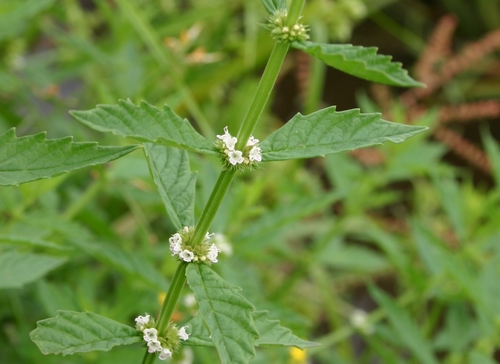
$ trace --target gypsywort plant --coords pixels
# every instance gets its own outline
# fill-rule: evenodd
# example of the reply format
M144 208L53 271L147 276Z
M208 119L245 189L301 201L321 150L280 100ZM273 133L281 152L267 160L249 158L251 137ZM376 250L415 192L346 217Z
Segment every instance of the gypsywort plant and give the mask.
M267 136L253 136L254 129L264 109L289 47L301 50L333 67L366 80L404 87L423 86L408 75L399 63L392 62L390 57L378 55L376 49L344 44L319 44L309 40L308 26L300 22L300 16L305 0L292 0L287 8L285 0L261 0L269 14L267 27L276 42L250 106L238 130L223 129L214 140L208 140L194 129L189 121L179 116L168 105L160 109L144 102L137 106L129 101L120 101L114 105L99 105L93 110L71 112L75 119L97 131L108 132L135 140L136 144L121 146L100 146L95 143L74 142L71 137L47 140L44 133L17 138L14 128L0 135L0 185L15 185L54 176L88 166L106 163L121 157L137 149L142 149L172 225L178 230L169 240L172 263L178 266L168 288L167 295L158 314L138 312L135 322L121 323L91 312L58 311L55 317L39 321L30 335L42 353L64 355L100 350L108 351L115 346L143 342L145 363L172 358L182 345L215 346L222 363L248 363L255 355L255 346L293 346L303 349L317 344L299 338L277 321L268 319L268 312L259 310L245 298L239 288L221 278L211 267L217 263L220 250L210 228L221 202L233 180L241 171L265 167L265 162L314 157L380 144L386 141L399 143L423 131L425 127L398 124L383 120L378 113L362 113L357 109L338 112L333 106L307 115L297 114L282 127ZM190 171L189 152L218 156L222 164L220 175L200 216L195 216L196 173ZM198 304L198 314L184 326L178 327L170 319L186 281ZM22 259L22 252L9 252L13 258ZM61 259L52 264L51 269L65 262Z

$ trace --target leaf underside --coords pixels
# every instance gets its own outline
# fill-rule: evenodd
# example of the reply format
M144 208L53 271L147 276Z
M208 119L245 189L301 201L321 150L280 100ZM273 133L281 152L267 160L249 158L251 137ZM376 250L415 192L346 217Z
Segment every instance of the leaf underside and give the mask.
M121 136L134 138L143 142L151 142L188 150L201 153L217 155L214 145L197 132L188 121L175 114L172 109L165 105L163 109L159 109L143 101L137 106L129 101L120 100L118 105L99 105L94 109L86 111L72 111L71 115L84 124L96 130L104 132L110 132Z
M306 41L297 42L292 42L292 47L302 50L311 55L321 60L332 67L354 76L374 82L395 86L406 87L423 87L425 85L415 80L409 76L407 71L403 69L401 63L397 62L391 62L392 57L383 55L377 55L377 47L370 47L354 46L350 44L323 44Z
M334 106L304 116L298 113L282 127L274 132L260 144L263 161L275 161L302 158L309 158L381 144L387 141L395 143L400 143L410 137L427 129L427 127L405 125L382 120L379 113L370 113L362 114L358 109L336 112Z
M280 325L279 320L272 320L268 318L268 311L254 311L252 314L256 327L259 333L260 337L254 341L254 346L283 346L287 347L294 346L301 349L305 349L311 347L318 346L319 344L301 339L293 334L291 330ZM201 316L197 316L187 324L190 329L191 334L189 339L186 343L187 345L196 346L214 346Z
M43 320L37 322L37 328L30 333L30 338L39 348L43 354L60 354L64 355L94 351L109 351L112 347L120 345L127 345L143 341L135 328L120 323L106 317L89 312L58 311L56 317Z
M188 153L184 150L146 143L144 147L150 170L152 174L171 221L178 231L184 226L190 226L194 225L194 206L196 182L196 173L191 173L189 167L189 160Z
M194 294L199 306L199 312L209 331L212 341L218 352L222 363L248 363L255 355L254 340L259 336L251 315L255 308L238 292L240 288L225 281L208 266L204 264L189 264L186 271L187 281Z
M15 127L0 135L0 185L15 185L44 178L53 177L74 170L89 166L106 163L126 155L139 147L138 145L120 146L99 146L94 142L75 143L71 137L46 140L46 132L17 138L15 134Z

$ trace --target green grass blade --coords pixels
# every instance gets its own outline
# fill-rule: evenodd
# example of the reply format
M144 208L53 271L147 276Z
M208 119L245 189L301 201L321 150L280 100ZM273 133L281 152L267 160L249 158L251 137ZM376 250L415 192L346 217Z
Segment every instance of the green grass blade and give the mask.
M426 85L416 81L409 76L407 71L403 69L401 63L395 62L391 62L391 56L377 55L377 47L370 47L354 46L350 44L323 44L306 41L298 42L292 42L292 47L302 50L311 55L321 60L330 66L357 77L374 82L395 86L406 87L421 87Z
M95 109L84 111L72 111L71 115L84 124L96 130L104 132L110 132L125 137L131 137L144 142L152 142L188 150L201 153L217 155L214 144L206 139L195 130L187 119L183 119L172 111L166 104L163 110L157 108L143 101L138 107L129 101L120 100L118 105L98 105Z
M196 173L191 173L189 167L189 160L188 153L184 150L146 143L144 146L151 173L156 184L169 216L173 224L178 230L185 226L190 226L194 225L194 206L196 182Z
M11 288L20 288L26 284L34 281L40 278L50 271L58 267L66 262L66 258L56 257L46 255L29 253L23 252L7 251L0 254L0 289Z
M421 364L437 364L437 362L432 351L431 344L426 341L420 330L408 314L387 295L374 286L369 286L369 290L372 297L385 312L392 327L398 334L399 338L418 360Z
M413 126L386 121L381 119L379 113L360 113L359 109L336 112L334 106L304 116L298 113L282 127L274 132L260 144L263 161L273 161L302 158L309 158L381 144L387 141L395 143L400 143L412 136L426 130L428 127Z
M127 345L142 341L141 337L136 329L99 315L89 312L80 313L71 311L58 311L56 317L43 320L37 322L37 328L30 333L30 338L39 348L43 354L60 354L65 355L99 350L100 351L109 351L112 347L120 345Z
M69 137L47 140L44 133L16 138L14 127L0 136L0 185L15 185L44 178L53 177L79 168L106 163L121 157L135 150L139 146L133 145L120 147L116 146L106 147L99 146L94 142L76 143Z
M208 266L204 264L189 264L186 271L187 281L194 294L199 306L199 312L208 328L212 340L223 364L238 363L248 363L255 355L254 341L259 335L252 317L252 313L255 309L239 292L240 288L225 281Z

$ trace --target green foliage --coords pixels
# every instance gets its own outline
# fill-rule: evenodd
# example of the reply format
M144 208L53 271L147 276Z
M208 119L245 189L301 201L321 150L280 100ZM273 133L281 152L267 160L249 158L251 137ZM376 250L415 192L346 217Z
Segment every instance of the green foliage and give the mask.
M261 143L263 161L274 161L290 159L324 156L331 153L336 153L374 145L389 141L400 143L412 136L426 130L426 127L403 125L389 122L381 119L379 114L363 114L358 110L351 110L339 112L334 111L337 107L333 106L305 116L298 114L285 125L273 133Z
M213 144L200 135L191 125L187 119L183 119L176 114L166 105L163 110L158 109L151 105L143 101L138 107L129 101L121 100L118 105L98 105L96 109L85 111L72 111L71 114L78 120L88 126L96 130L106 132L111 132L126 137L131 137L144 142L155 142L174 147L207 154L216 154L214 150Z
M196 173L191 173L189 169L189 160L187 152L182 150L147 143L145 146L145 151L150 169L172 224L179 230L185 226L190 226L194 225L194 208L196 177Z
M225 281L206 265L190 264L186 269L187 282L192 290L199 305L199 313L203 318L215 347L219 353L222 363L248 362L250 358L255 357L254 340L260 336L253 320L252 313L255 309L239 292L239 288Z
M66 258L59 258L40 254L22 253L11 251L5 251L0 256L0 289L11 288L20 288L26 284L41 278L43 276L48 272L58 267L66 262Z
M83 353L96 350L103 351L108 351L115 346L122 345L129 345L134 343L141 342L141 338L137 330L129 326L117 322L105 317L89 312L85 312L81 313L69 311L58 311L56 317L43 320L37 322L37 328L31 332L30 337L37 345L43 354L62 354L63 356L76 353Z
M270 15L274 14L277 10L286 8L286 0L262 0L262 3Z
M397 63L391 62L391 56L377 55L377 47L368 47L354 46L350 44L320 44L306 41L292 43L293 47L304 51L321 60L330 66L357 77L371 81L395 86L406 87L420 87L425 86L421 83L416 81L409 76L407 71L403 69L401 63Z
M15 129L11 129L0 135L0 185L15 185L44 178L53 177L77 169L89 166L106 163L121 157L135 150L138 146L133 145L122 147L101 147L94 143L74 143L71 137L47 140L45 133L17 138L15 134Z

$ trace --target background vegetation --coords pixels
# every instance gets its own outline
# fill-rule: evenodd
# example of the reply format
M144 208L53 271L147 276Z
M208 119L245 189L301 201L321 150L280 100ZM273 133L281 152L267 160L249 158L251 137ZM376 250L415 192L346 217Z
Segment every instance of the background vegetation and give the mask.
M380 53L391 54L429 87L408 92L371 85L325 68L296 50L289 55L271 106L254 135L261 139L297 112L308 113L326 105L338 105L338 111L357 106L364 111L382 111L388 120L429 126L431 130L404 143L312 160L270 164L235 183L211 230L224 234L229 245L216 268L225 279L242 287L247 297L262 309L267 309L300 336L323 344L302 355L295 351L260 351L254 363L494 363L499 360L500 292L500 150L498 146L500 106L499 95L500 0L398 0L309 0L304 11L304 22L310 24L314 39L380 47ZM168 1L10 0L0 2L0 133L16 126L18 136L47 131L50 138L73 135L76 141L95 140L105 145L119 145L123 140L94 132L69 117L68 110L93 108L98 103L116 103L117 99L145 100L157 106L166 104L197 122L197 128L209 138L242 119L273 43L261 25L267 15L259 0ZM176 265L168 257L167 239L173 232L140 151L113 163L15 187L0 187L0 362L5 363L138 363L144 352L133 347L69 357L43 356L27 336L38 320L55 315L57 309L94 311L130 325L138 314L155 311ZM218 160L192 156L193 169L199 172L196 208L201 208L217 178ZM184 350L184 363L214 363L214 352L198 348ZM175 317L182 324L194 310L188 289ZM37 253L32 265L13 271L18 251ZM38 280L37 264L42 254L54 267ZM2 277L16 275L19 285L14 287L2 283Z

